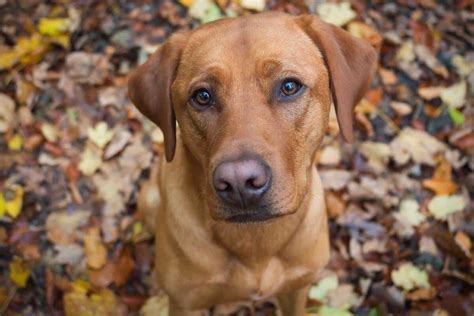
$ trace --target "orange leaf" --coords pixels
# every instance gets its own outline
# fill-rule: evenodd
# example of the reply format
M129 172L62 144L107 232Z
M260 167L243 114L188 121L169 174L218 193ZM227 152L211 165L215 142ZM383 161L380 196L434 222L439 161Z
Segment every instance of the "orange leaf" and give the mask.
M432 179L427 179L423 181L423 186L428 189L432 191L437 195L449 195L455 193L458 187L451 179L452 173L452 168L450 164L446 159L442 159L434 172Z

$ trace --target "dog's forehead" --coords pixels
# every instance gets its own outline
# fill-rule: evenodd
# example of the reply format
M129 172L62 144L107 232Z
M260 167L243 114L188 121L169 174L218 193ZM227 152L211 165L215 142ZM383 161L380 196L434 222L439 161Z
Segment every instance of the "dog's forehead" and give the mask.
M221 20L201 27L192 32L182 56L182 62L192 64L194 68L202 67L214 63L237 63L253 61L258 61L262 59L294 59L306 55L310 58L318 51L312 41L296 23L294 17L282 14L265 14L267 15L253 16Z

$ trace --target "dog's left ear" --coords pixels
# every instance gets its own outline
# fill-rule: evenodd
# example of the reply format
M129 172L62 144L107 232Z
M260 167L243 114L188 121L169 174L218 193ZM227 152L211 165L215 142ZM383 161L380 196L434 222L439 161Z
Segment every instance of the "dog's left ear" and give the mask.
M165 149L165 155L168 162L172 160L174 156L176 145L176 130L175 115L171 97L171 86L174 81L182 50L185 44L187 38L186 33L176 33L169 38L144 64L140 66L131 73L128 80L128 93L131 100L138 109L161 129L164 135Z
M352 142L353 138L353 109L364 95L370 85L372 77L377 65L376 61L377 55L375 50L368 43L361 39L354 37L342 29L322 21L318 17L307 15L296 18L299 25L312 40L322 53L330 78L330 86L334 104L335 104L338 122L343 136L346 141Z

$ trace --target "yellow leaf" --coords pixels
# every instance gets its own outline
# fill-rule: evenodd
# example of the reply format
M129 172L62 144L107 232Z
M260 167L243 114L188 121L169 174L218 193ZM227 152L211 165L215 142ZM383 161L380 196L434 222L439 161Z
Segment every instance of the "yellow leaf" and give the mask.
M428 278L428 274L426 271L422 270L415 266L411 263L403 263L398 270L392 270L391 277L394 284L402 288L406 291L410 291L417 288L430 288L430 284Z
M106 122L100 122L94 127L96 128L89 128L88 131L88 136L90 140L94 143L100 148L104 148L110 141L113 137L114 134L113 131L109 130L108 126Z
M52 42L60 45L67 49L69 49L70 43L70 35L68 34L64 34L57 36L51 39Z
M30 272L21 259L16 258L9 264L10 272L9 274L10 278L18 287L23 288L25 287L29 278L30 274Z
M35 63L39 62L42 58L46 52L49 47L49 42L43 38L40 34L36 33L31 36L32 37L26 38L20 38L16 44L15 49L20 57L20 63L24 65Z
M14 192L14 197L11 199L5 201L5 207L6 213L12 217L12 218L16 218L20 213L22 208L23 199L24 191L22 187L18 186L14 186L12 191Z
M9 50L0 51L0 70L4 69L8 69L12 67L19 61L19 57L20 57L17 52L13 49L7 49Z
M6 212L6 204L4 196L2 192L0 192L0 217L4 216Z
M99 228L95 227L91 227L93 228L88 229L84 237L84 244L86 257L88 266L94 269L98 269L102 268L105 264L107 259L107 250L101 239L100 234Z
M180 4L181 4L186 7L188 8L191 7L192 3L193 5L194 0L179 0Z
M73 282L72 283L72 287L75 292L86 294L89 290L90 288L90 284L88 281L81 279L77 279Z
M70 24L70 19L66 18L42 18L39 22L38 28L40 33L47 36L56 37L61 35L64 33L68 32L68 31Z
M23 144L23 137L19 134L15 134L13 137L12 136L8 142L8 148L13 151L17 151L21 149Z

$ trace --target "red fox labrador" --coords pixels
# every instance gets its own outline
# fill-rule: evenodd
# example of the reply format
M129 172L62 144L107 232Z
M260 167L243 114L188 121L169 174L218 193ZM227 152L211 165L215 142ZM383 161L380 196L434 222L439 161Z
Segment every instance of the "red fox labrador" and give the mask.
M164 134L166 160L161 160L159 170L141 192L138 203L139 211L151 214L156 240L156 273L160 285L170 297L170 315L200 315L213 305L244 301L260 301L276 296L283 314L288 316L303 315L308 287L329 259L329 242L324 197L321 182L313 161L326 129L331 103L335 104L339 126L344 139L352 141L352 110L367 90L376 64L376 52L369 44L313 16L293 16L281 13L266 13L226 19L203 25L195 30L174 34L142 65L131 74L129 81L129 96L140 111L160 127ZM177 133L176 120L180 125Z

